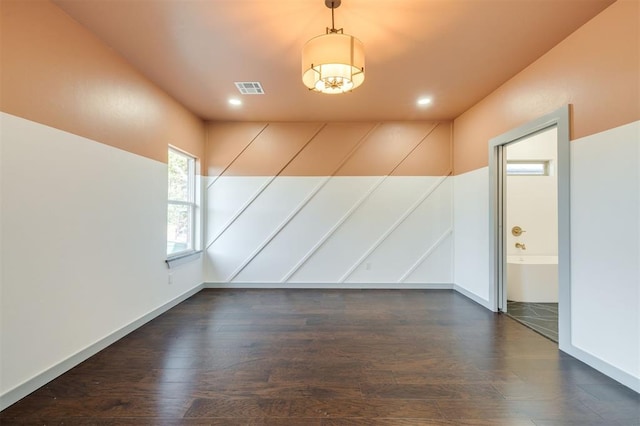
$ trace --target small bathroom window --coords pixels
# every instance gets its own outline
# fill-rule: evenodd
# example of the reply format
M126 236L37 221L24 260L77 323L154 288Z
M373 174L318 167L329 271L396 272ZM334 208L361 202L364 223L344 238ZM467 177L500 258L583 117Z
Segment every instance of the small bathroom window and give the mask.
M509 160L507 162L506 169L507 175L522 176L550 176L550 160Z

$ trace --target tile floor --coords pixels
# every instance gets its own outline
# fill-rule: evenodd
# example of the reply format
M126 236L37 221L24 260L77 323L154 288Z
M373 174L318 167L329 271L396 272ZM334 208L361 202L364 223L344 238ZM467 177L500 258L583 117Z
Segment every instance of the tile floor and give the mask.
M507 301L507 314L519 322L555 342L558 342L558 303L536 303Z

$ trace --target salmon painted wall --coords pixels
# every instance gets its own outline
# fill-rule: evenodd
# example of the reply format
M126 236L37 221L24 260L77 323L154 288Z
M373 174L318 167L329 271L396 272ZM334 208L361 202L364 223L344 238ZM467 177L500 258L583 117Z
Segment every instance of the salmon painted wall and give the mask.
M223 286L329 287L452 288L452 252L451 122L405 122L401 123L210 123L205 157L208 173L206 188L207 212L205 243L205 282Z
M208 136L205 163L209 176L377 176L383 175L406 176L437 176L448 175L452 168L451 145L451 122L346 123L210 123L207 130Z
M167 145L172 144L202 159L205 140L204 123L135 70L123 59L86 29L50 2L42 0L19 1L15 0L3 0L0 5L2 50L1 57L1 80L0 111L53 127L137 154L163 162L167 161Z
M566 104L572 104L571 137L577 139L638 120L640 116L640 3L636 0L619 0L576 31L546 54L455 120L453 148L455 175L488 166L488 142L491 138L552 111Z

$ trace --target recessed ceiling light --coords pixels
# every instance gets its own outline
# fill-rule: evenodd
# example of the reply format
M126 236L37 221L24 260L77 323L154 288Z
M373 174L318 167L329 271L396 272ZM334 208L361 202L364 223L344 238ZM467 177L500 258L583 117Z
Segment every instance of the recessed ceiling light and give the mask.
M238 99L235 98L229 99L228 103L234 106L238 106L242 105L242 101Z
M432 103L432 99L427 97L423 97L425 98L419 98L417 102L418 105L423 106L428 105Z

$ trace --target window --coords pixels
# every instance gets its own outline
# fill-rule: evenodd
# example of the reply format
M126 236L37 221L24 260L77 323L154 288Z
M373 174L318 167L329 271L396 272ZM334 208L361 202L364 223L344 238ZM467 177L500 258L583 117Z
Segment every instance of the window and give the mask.
M507 161L506 169L507 175L526 176L548 176L550 173L549 166L550 160L522 161Z
M195 158L177 150L169 148L168 155L168 203L167 226L167 254L168 258L194 251L195 219L196 202L195 197Z

